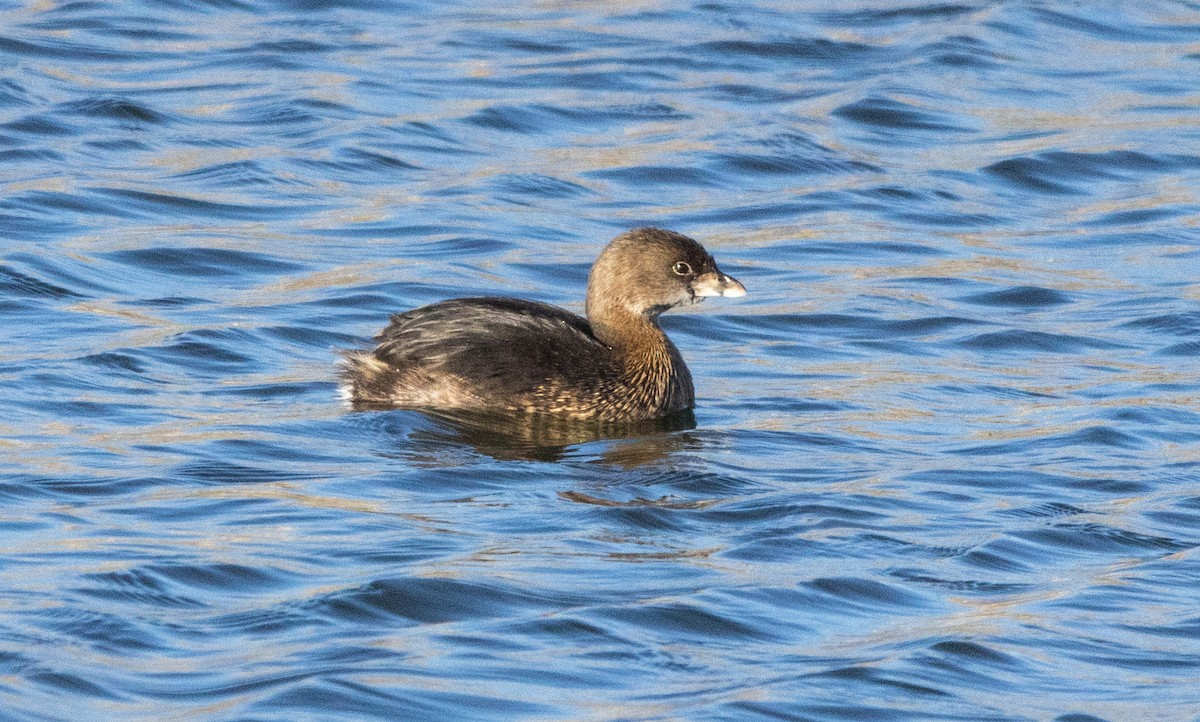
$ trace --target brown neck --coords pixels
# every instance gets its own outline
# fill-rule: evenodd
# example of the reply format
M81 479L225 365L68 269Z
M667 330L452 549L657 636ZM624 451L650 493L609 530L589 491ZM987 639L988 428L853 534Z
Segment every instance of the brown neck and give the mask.
M667 339L656 319L641 313L637 313L617 304L598 305L589 303L587 310L588 320L597 338L615 350L623 352L649 348L659 345Z
M598 339L611 348L621 368L624 382L634 389L642 389L650 395L647 401L665 411L675 411L692 406L693 394L691 377L678 351L659 325L656 316L633 313L623 308L610 308L603 309L609 313L589 313L592 329Z

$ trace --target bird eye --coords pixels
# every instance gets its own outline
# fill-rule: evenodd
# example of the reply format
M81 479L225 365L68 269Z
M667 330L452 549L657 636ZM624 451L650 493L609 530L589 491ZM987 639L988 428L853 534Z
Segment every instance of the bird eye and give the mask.
M673 264L673 271L678 275L688 275L692 273L692 269L690 265L682 260Z

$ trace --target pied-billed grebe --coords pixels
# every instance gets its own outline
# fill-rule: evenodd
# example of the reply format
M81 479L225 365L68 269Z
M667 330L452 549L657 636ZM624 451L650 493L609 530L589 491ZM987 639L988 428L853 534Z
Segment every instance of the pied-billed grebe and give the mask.
M693 239L671 231L645 227L619 235L605 248L591 270L586 297L586 320L561 308L531 301L492 297L449 300L392 316L390 325L377 336L375 351L348 354L344 374L346 396L359 408L401 407L490 412L544 413L571 419L624 422L652 419L692 408L695 399L691 376L680 354L659 326L658 315L675 306L699 302L706 296L745 296L744 286L720 271L711 255Z

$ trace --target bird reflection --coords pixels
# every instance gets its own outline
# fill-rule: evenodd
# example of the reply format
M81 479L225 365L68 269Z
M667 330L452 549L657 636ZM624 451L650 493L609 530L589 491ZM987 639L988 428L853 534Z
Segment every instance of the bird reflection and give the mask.
M632 440L628 443L610 446L601 455L603 460L621 467L632 468L655 462L694 443L690 435L674 433L694 429L696 424L693 412L688 410L657 419L622 423L570 420L541 415L434 411L421 410L408 412L430 422L406 427L404 437L404 456L411 461L432 465L457 464L454 448L467 447L497 460L529 460L553 462L563 459L573 446L598 441ZM362 403L353 405L356 411L381 409Z

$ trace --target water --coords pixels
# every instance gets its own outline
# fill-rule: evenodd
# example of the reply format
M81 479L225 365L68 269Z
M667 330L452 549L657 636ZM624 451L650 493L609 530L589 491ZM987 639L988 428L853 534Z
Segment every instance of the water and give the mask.
M1001 720L1200 719L1200 362L1200 6L1193 2L735 3L531 3L483 10L480 4L184 0L168 3L0 3L0 497L0 717L6 720L145 719ZM543 440L474 432L410 411L350 413L336 399L336 350L364 345L391 312L462 294L507 293L580 309L587 269L607 238L646 223L699 237L751 294L663 317L697 380L696 426L607 439Z

